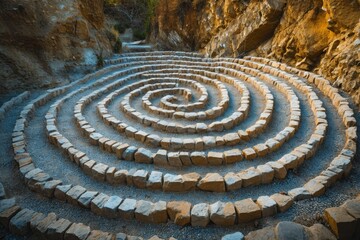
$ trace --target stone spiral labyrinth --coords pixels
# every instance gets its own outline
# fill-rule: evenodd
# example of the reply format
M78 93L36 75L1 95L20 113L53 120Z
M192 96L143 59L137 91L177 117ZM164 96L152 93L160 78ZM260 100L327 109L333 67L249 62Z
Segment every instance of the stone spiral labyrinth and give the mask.
M66 86L52 89L28 102L20 113L13 131L13 148L16 162L27 186L32 190L50 198L61 200L105 218L116 218L149 223L165 223L169 221L182 226L189 225L202 227L213 225L229 226L271 216L293 207L294 202L323 195L338 180L351 174L352 160L356 151L356 121L346 97L322 77L264 58L248 57L244 59L222 58L210 59L194 53L176 52L126 53L106 62L106 67Z

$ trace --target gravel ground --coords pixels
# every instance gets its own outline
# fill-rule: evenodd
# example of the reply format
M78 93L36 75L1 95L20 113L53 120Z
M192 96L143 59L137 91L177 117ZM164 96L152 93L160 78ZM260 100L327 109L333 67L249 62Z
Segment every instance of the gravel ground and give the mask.
M340 181L327 190L326 194L318 198L298 202L288 211L269 218L262 219L255 223L238 225L226 228L211 225L206 228L179 227L171 223L158 225L150 224L140 224L135 221L105 219L95 215L90 212L59 201L46 199L30 191L25 187L12 158L11 137L12 128L24 104L16 107L7 113L7 119L0 121L0 151L3 155L0 164L0 178L9 196L16 196L18 203L22 206L46 213L54 212L60 216L76 222L83 222L95 229L114 232L124 232L131 235L138 235L149 237L156 234L162 237L168 237L173 236L179 239L219 239L222 235L241 230L244 234L257 228L273 225L280 221L293 220L306 225L311 225L315 222L322 222L321 214L324 208L341 205L346 199L356 196L360 191L359 154L357 155L353 170L349 178ZM256 198L261 195L270 195L276 192L285 191L301 185L325 168L331 159L338 154L344 143L345 136L341 121L329 100L318 93L323 100L327 111L329 126L325 141L315 156L304 163L296 173L290 173L285 180L262 186L251 187L224 194L195 191L183 194L177 193L164 193L160 191L151 191L123 186L111 186L105 183L98 182L86 175L47 141L44 129L44 116L53 101L37 110L26 133L28 137L28 149L32 153L35 164L55 178L61 179L66 183L78 184L90 189L106 193L154 201L159 200L186 200L194 203L198 202L232 201L249 197ZM86 92L66 102L61 109L59 116L59 127L61 131L74 145L99 161L124 168L139 167L152 170L154 166L121 161L117 160L114 156L101 151L96 147L89 145L87 141L79 137L79 132L76 128L72 115L74 103L81 97L90 92ZM304 95L294 89L301 102L302 116L300 128L292 139L283 145L281 150L275 152L263 159L257 159L252 162L244 161L233 165L214 168L194 167L179 170L173 169L162 170L168 172L179 172L198 171L203 173L213 171L223 173L234 169L238 170L267 161L276 159L307 139L314 126L311 111ZM261 142L264 138L271 137L288 123L287 112L288 106L282 94L278 92L271 86L267 85L274 95L275 99L275 109L272 122L261 137L251 141L251 145ZM251 113L248 119L238 126L243 128L252 124L262 111L263 98L250 85L246 83L251 95ZM85 109L86 116L99 131L117 139L123 138L111 128L104 125L97 115L94 109L98 101L96 100ZM232 111L237 105L239 97L234 90L229 89L231 101L228 111ZM115 101L108 107L118 118L122 117L118 107L119 101ZM14 239L0 228L0 235L7 239ZM8 100L17 94L0 97L0 103ZM30 99L34 98L41 92L34 92ZM358 122L360 115L356 109Z

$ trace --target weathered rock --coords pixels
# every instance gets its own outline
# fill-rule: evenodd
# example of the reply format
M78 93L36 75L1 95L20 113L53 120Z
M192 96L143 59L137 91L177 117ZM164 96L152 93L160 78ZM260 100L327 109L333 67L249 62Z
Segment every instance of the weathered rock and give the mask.
M265 217L271 216L276 214L277 212L277 205L275 201L271 198L267 196L260 196L257 200L256 202L259 206L262 211L262 216Z
M113 235L110 233L97 230L92 230L87 238L87 240L111 240L113 239Z
M68 229L65 233L64 238L66 240L85 240L88 236L90 233L90 227L85 225L81 223L73 223Z
M118 216L118 212L117 211L119 206L123 200L123 199L117 196L110 196L108 200L105 203L103 207L103 209L104 215L110 218L115 218Z
M312 197L311 195L305 188L301 187L300 188L296 188L289 191L288 194L291 197L296 201L301 200L307 199Z
M281 240L294 239L307 239L307 237L305 231L305 227L299 224L292 222L279 222L275 228L275 232L277 237L277 239Z
M91 211L99 215L101 215L105 212L103 212L104 205L107 201L109 198L109 196L105 194L101 193L100 192L93 200L92 198L91 205Z
M325 218L329 224L333 233L335 234L337 238L342 239L353 239L356 229L356 219L347 213L346 209L342 207L334 207L332 208L327 208L324 212Z
M272 199L276 202L278 211L280 212L284 212L292 206L293 202L293 198L289 196L282 194L277 193L269 197Z
M135 218L139 221L141 221L151 223L166 223L168 218L167 219L166 202L162 201L161 201L154 203L148 201L140 200L138 200L136 205L135 214Z
M236 214L235 209L233 204L229 202L225 203L219 201L209 206L211 207L209 208L210 212L210 220L217 225L225 226L229 226L234 225L236 217Z
M73 187L68 191L66 193L66 198L67 202L72 203L70 204L77 205L78 203L78 199L82 194L86 192L86 189L83 187L78 185Z
M135 208L136 210L137 201L134 199L126 198L120 205L118 208L119 214L122 218L128 219L132 219L134 218Z
M224 177L224 180L226 185L226 189L229 191L234 190L241 188L242 184L242 180L240 176L239 175L232 172L228 172Z
M221 238L221 240L242 240L244 239L244 235L240 232L234 232L236 233L228 234L226 235Z
M261 183L262 179L261 172L253 167L252 167L248 169L244 171L243 171L238 174L242 180L242 186L245 187L257 185Z
M167 203L167 212L170 218L170 220L174 221L174 223L178 225L183 226L190 223L190 217L191 203L182 201L173 201Z
M323 225L321 224L314 224L314 225L308 228L312 235L314 239L315 240L320 240L324 239L331 240L336 240L336 237L332 234L330 230Z
M208 173L205 177L201 179L198 185L199 188L206 191L219 192L225 192L225 187L224 178L217 173Z
M27 235L30 231L30 221L35 213L34 211L27 209L23 209L17 213L10 221L9 226L10 231L15 234L18 235Z
M9 222L12 217L18 213L21 209L19 206L15 205L13 206L8 208L0 212L0 222L3 226L7 227L9 226Z
M274 228L270 226L271 227L266 227L259 230L253 231L246 235L245 239L248 240L271 240L276 239Z
M66 231L70 226L72 224L69 220L61 218L61 219L58 220L50 224L47 229L47 235L50 239L59 240L64 238L64 235Z
M111 56L112 49L104 28L104 16L103 1L98 1L92 2L84 0L79 0L66 3L66 7L54 9L56 2L48 2L38 6L27 2L16 1L14 2L2 2L1 9L12 9L13 14L7 11L1 14L0 18L9 20L7 21L2 21L0 28L4 30L0 33L1 39L5 39L5 36L11 36L12 41L5 41L1 43L2 49L1 53L2 57L0 61L1 69L1 78L7 80L0 83L2 89L16 89L36 86L41 87L53 86L57 84L61 84L60 78L65 79L69 79L68 69L76 69L78 64L96 64L96 52L102 51L103 56ZM41 57L30 50L34 45L41 53ZM20 30L16 32L10 30L13 23ZM44 27L44 22L48 31L43 31ZM42 15L41 19L36 16L41 13ZM69 42L65 39L73 39ZM75 25L77 30L73 31Z
M248 222L257 219L261 218L261 216L262 212L260 208L252 199L248 198L240 201L235 202L234 204L237 214L238 218L238 222L241 223Z
M191 210L191 222L192 226L199 226L203 227L207 226L210 221L209 209L209 205L205 203L200 203L195 205L194 205L192 209Z
M98 193L99 192L91 191L87 191L81 195L78 199L78 204L83 207L86 208L90 208L90 205L93 198L95 198L95 197Z

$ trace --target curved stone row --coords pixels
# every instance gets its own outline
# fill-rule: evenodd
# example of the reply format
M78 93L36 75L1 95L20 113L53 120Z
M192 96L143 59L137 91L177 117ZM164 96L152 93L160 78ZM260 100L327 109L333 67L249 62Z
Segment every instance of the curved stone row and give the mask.
M72 222L67 219L58 217L54 212L47 214L37 212L27 208L23 208L16 204L16 198L6 198L4 190L4 194L0 196L0 223L2 226L13 234L26 237L30 236L35 239L51 239L68 240L73 239L96 240L94 239L111 240L115 239L120 240L131 239L142 240L142 237L128 235L121 232L115 234L98 230L92 230L89 226L79 223ZM149 239L160 240L156 235ZM0 182L0 189L4 189L2 184ZM168 240L177 240L172 237Z
M227 174L224 178L216 174L208 174L202 181L198 174L191 174L190 180L188 175L180 176L164 174L164 179L163 190L168 191L170 190L166 187L168 181L187 181L182 178L184 178L193 183L188 188L182 189L184 188L177 189L174 191L184 191L194 189L194 182L198 182L197 186L202 190L213 191L224 191L224 183L226 184L226 190L234 190L240 188L242 184L243 187L260 184L261 183L268 183L272 181L274 177L281 179L286 176L286 169L291 169L299 166L305 158L307 153L309 159L312 149L310 148L303 147L302 151L296 150L293 155L287 155L278 161L282 164L272 163L259 166L255 171L251 168L241 173L241 176L246 179L250 176L252 178L247 183L241 184L242 178L236 174L232 173ZM108 181L112 183L126 183L125 179L129 173L125 170L118 170L101 163L92 160L90 168L95 167L96 171L94 172L86 168L88 173L97 179L106 180L106 170L109 169L122 180L115 180L111 177ZM136 173L141 175L142 179L141 183L135 185L138 187L143 188L147 186L152 189L153 187L152 179L155 177L157 181L155 186L161 186L162 178L163 173L156 171L149 173L147 171L139 169ZM105 138L100 141L100 146L105 150L116 152L113 147L114 146L119 147L121 152L126 154L125 150L130 146L110 141ZM83 152L79 152L71 147L69 153L73 161L75 160L79 165L80 157L84 157L84 159L89 160L89 159ZM145 149L141 149L141 151L138 155L140 162L148 162L152 155ZM179 158L185 154L175 154L170 152L170 158ZM214 179L215 177L213 187L208 187L208 179ZM297 164L297 160L296 155L299 159L300 164ZM99 167L101 171L99 175ZM136 150L129 148L133 151ZM137 156L135 152L135 157ZM223 187L218 187L219 185Z
M225 203L219 202L211 204L210 206L205 203L200 203L189 207L190 215L190 222L194 225L193 221L198 218L196 210L201 210L208 207L211 212L205 212L206 217L200 217L205 225L211 220L213 223L221 225L229 225L233 224L237 221L247 221L250 217L255 218L267 216L275 213L281 206L286 207L290 206L293 200L298 200L323 194L325 188L330 186L334 181L348 174L351 168L351 159L354 155L354 146L352 144L356 138L356 132L351 132L357 127L351 126L353 121L344 117L345 115L340 113L344 120L345 126L349 125L347 128L347 140L346 145L338 157L333 160L328 168L318 178L314 178L302 187L290 190L287 195L279 194L271 197L263 196L259 197L255 202L251 199L247 201L243 200L233 203ZM25 174L25 179L28 185L40 191L44 191L45 187L49 188L50 184L46 184L52 181L41 169L36 169L30 159L26 160L30 155L26 153L26 141L14 146L15 160L21 163L20 171ZM154 222L154 214L158 214L158 209L164 209L164 201L153 203L142 200L135 200L136 204L134 210L135 218L141 221L147 221ZM24 108L14 129L14 136L23 136L25 127L29 116L34 109L59 93L63 90L57 90L36 100ZM69 202L80 201L82 195L89 191L83 189L79 186L71 187L63 185L56 185L55 194L57 198L65 197ZM316 77L309 74L304 77L312 76L316 85L323 84L323 88L328 91L327 95L332 97L332 101L343 106L343 110L338 111L353 111L348 106L346 99L342 98L332 87ZM102 205L106 203L111 199L99 193L99 197L93 198L92 204L94 204L93 211L95 212L99 209L102 211L107 208ZM116 203L115 212L120 214L120 207L125 201L119 201L119 197L114 196L112 199L117 199ZM253 205L256 214L243 213L241 210ZM173 205L165 202L165 206L170 208ZM66 145L69 143L65 142L61 145ZM129 181L135 180L130 177ZM131 200L126 201L127 205ZM258 207L261 210L259 215ZM100 208L96 208L101 204ZM144 211L147 210L144 216Z

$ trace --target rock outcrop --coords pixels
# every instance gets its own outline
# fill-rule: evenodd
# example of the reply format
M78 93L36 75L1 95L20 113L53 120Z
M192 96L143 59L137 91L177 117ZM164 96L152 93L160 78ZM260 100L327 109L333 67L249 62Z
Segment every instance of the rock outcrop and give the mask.
M290 0L244 0L240 1L228 0L213 1L193 0L160 0L153 23L151 40L161 48L166 49L197 50L211 57L223 56L240 57L244 55L248 55L269 57L299 68L316 72L331 80L334 84L352 95L354 101L360 105L360 1L356 0L306 0L302 1Z
M9 0L0 2L0 91L7 91L14 88L49 87L69 81L69 73L78 65L95 65L97 60L96 55L110 56L111 47L104 28L103 0L96 0L56 1L52 0L34 1Z

